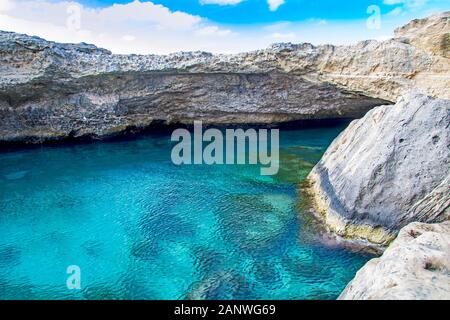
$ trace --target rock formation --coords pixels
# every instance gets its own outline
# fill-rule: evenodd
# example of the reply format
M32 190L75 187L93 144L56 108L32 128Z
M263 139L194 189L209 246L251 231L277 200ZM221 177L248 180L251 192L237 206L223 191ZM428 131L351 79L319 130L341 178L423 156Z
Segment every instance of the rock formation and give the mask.
M321 160L308 176L309 188L317 211L331 231L348 238L365 239L375 243L386 244L394 238L399 229L411 222L439 222L448 219L450 212L450 126L450 100L432 98L424 95L411 93L400 98L396 105L376 107L367 113L362 119L353 121L346 130L339 135L327 150Z
M398 235L380 258L370 260L357 274L341 295L339 299L450 299L450 192L450 136L449 63L450 37L449 14L445 13L425 19L415 20L396 31L395 41L429 54L430 72L421 71L405 77L413 81L402 85L393 85L393 81L381 79L381 85L364 80L356 86L370 85L363 91L373 96L391 99L398 94L403 94L394 106L380 106L369 111L362 119L353 121L345 131L335 140L309 175L305 190L309 193L318 218L323 221L328 230L346 239L367 240L371 243L387 245ZM355 78L341 84L328 73L327 80L348 87L355 87ZM386 95L376 91L378 87L386 91ZM430 223L441 222L440 224L424 224L415 221ZM409 57L405 57L405 63L410 64ZM385 72L383 77L390 78Z
M362 268L358 271L355 277L347 286L339 298L345 300L378 300L382 299L399 300L421 300L450 299L450 220L439 224L412 223L402 229L397 238L389 247L380 258L372 259Z
M421 49L446 58L450 58L450 23L449 12L446 13L432 16L426 19L416 19L407 24L406 25L395 30L395 35L397 40L414 46Z
M71 137L102 137L121 132L130 128L144 128L156 121L171 123L191 123L195 118L211 123L269 123L305 119L355 118L363 115L374 106L393 101L406 89L414 89L435 97L450 98L449 59L443 56L445 52L415 38L410 27L398 37L384 42L364 41L352 46L313 46L309 44L278 44L264 50L232 55L214 55L202 52L178 53L167 55L115 55L106 50L85 44L60 44L29 36L7 32L0 32L0 141L38 142ZM449 12L418 21L422 27L432 25L433 30L441 34L447 33Z

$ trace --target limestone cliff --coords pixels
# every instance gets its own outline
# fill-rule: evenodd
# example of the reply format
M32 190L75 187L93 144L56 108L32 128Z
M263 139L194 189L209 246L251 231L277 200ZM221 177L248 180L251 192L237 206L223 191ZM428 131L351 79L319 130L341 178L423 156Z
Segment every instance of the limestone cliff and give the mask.
M343 300L427 300L443 299L450 300L450 221L439 224L412 223L402 229L396 239L380 258L372 259L362 268L358 271L355 277L347 286L339 298Z
M409 44L404 37L381 42L365 41L352 46L313 46L309 44L279 44L264 50L232 55L214 55L202 52L178 53L167 55L115 55L106 50L85 44L60 44L29 36L7 32L0 32L0 141L18 141L35 142L72 137L101 137L121 132L129 128L149 127L154 121L190 123L196 118L211 123L269 123L305 119L358 118L375 106L395 100L405 90L414 89L436 97L449 98L449 59L415 43L413 31L408 33ZM435 32L447 33L449 12L422 20L421 25L433 24Z

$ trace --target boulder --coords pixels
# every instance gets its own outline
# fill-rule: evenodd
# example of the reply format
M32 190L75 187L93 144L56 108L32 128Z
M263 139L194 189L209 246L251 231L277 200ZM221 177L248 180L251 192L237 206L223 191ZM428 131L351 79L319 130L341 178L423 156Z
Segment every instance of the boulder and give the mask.
M307 190L310 194L319 217L324 221L330 231L347 238L365 239L378 244L388 244L401 228L412 222L418 221L429 223L448 220L450 211L450 100L432 98L418 93L410 93L401 97L394 106L382 106L372 109L361 119L353 121L346 130L335 139L320 161L309 174Z
M375 258L366 263L357 273L355 277L340 295L339 299L346 300L450 300L450 220L439 224L412 223L402 229L396 239L389 247L380 258Z

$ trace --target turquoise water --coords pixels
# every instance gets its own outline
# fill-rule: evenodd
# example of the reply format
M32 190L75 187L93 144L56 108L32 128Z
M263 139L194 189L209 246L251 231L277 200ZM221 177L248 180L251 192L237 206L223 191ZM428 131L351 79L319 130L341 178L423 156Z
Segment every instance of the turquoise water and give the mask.
M240 165L192 166L174 166L170 159L171 143L169 134L146 135L133 140L38 148L0 153L0 299L311 299L335 299L356 272L370 257L323 244L302 211L298 185L343 127L334 127L297 130L281 130L280 135L281 170L277 176L260 176L258 166ZM79 265L81 272L81 290L69 290L66 285L68 265Z

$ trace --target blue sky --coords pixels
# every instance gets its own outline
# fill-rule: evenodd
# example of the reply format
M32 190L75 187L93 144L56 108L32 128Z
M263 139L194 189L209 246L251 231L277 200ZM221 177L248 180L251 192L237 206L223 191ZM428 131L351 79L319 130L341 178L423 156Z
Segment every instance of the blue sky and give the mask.
M354 0L350 1L334 0L285 0L284 4L280 5L276 11L270 11L266 0L246 0L234 5L224 5L202 4L200 0L153 0L152 2L156 4L160 4L174 11L181 11L202 16L218 23L231 24L244 24L265 23L281 21L301 21L313 18L318 19L344 20L355 19L363 19L367 17L366 9L371 5L379 5L382 14L388 13L397 7L401 8L406 11L418 13L419 16L421 12L437 9L450 9L450 1L446 0L436 0L432 1L418 0L407 1L397 0L386 1L380 0ZM126 4L133 1L127 0L82 0L81 3L94 7L106 7L116 3Z
M224 53L238 52L264 48L274 42L310 42L317 45L325 43L340 44L351 44L361 40L370 39L383 40L392 37L394 29L414 18L420 18L435 12L450 10L450 0L355 0L351 1L333 0L137 0L0 0L0 29L35 35L54 41L65 42L88 42L111 50L115 53L167 53L177 51L199 50ZM379 23L373 24L374 16Z

